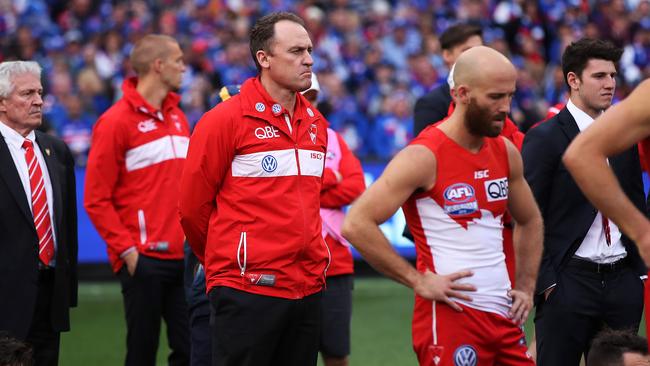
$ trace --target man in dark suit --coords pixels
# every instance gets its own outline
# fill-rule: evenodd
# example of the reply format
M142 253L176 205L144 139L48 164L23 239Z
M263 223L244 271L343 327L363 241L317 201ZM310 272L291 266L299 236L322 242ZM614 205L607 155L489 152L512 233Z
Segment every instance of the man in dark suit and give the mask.
M416 136L425 128L431 124L439 121L448 116L449 107L452 101L449 84L444 82L422 97L417 100L414 109L414 136ZM482 30L479 26L467 24L457 24L446 29L441 35L439 40L442 51L442 57L449 70L453 66L460 54L469 48L483 44L482 35Z
M622 234L616 225L593 207L580 190L562 162L562 155L571 141L611 104L616 84L616 65L623 51L601 40L583 39L568 46L562 57L563 74L570 91L570 98L566 106L554 117L529 131L525 138L522 151L525 175L533 191L545 221L544 250L536 291L536 325L538 365L578 365L582 355L587 353L592 339L604 325L614 329L638 328L643 306L643 280L646 270L634 244ZM609 162L626 194L639 209L644 209L645 202L638 153L635 147L610 158Z
M75 182L73 157L65 144L56 138L34 130L41 125L42 111L41 67L35 62L0 62L0 182L0 329L30 344L34 349L35 365L56 365L58 361L60 332L69 330L69 308L77 305L77 227Z

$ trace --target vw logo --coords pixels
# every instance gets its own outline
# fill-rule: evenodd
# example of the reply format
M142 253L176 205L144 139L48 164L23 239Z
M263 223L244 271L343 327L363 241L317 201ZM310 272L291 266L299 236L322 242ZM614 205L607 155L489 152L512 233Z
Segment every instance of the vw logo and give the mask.
M277 168L277 161L275 157L271 155L266 155L262 160L262 166L263 170L269 173L275 171Z
M454 353L454 362L455 366L477 366L477 352L472 346L468 345L463 345L458 347Z

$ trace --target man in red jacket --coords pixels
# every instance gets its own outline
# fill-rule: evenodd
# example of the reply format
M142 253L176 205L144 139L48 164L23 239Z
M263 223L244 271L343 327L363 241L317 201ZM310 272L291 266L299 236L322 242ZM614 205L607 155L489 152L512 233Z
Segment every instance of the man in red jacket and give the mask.
M123 87L123 97L100 117L93 130L92 143L87 166L84 205L90 218L107 245L111 265L121 282L127 322L127 346L126 365L155 365L162 316L167 324L169 344L172 351L169 357L169 365L185 365L189 363L189 336L187 312L183 286L183 249L184 235L178 219L177 199L180 187L179 178L182 172L189 141L189 127L185 116L178 106L179 96L171 91L179 89L184 69L183 54L177 42L171 36L149 35L142 38L134 47L129 59L138 77L125 80Z
M239 94L218 105L202 117L193 133L181 182L180 212L182 225L193 251L205 266L207 289L212 309L212 365L316 365L320 330L321 294L330 260L327 246L321 235L320 195L327 142L327 121L299 92L311 86L312 43L301 19L292 13L273 13L258 19L250 34L250 49L260 75L243 82Z

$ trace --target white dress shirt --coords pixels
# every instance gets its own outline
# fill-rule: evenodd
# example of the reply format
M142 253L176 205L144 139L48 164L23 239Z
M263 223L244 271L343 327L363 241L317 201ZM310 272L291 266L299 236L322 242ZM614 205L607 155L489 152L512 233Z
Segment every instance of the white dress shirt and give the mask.
M614 222L609 220L610 233L611 237L611 245L607 245L602 222L602 214L598 212L588 232L574 255L575 257L597 263L612 263L625 257L627 253L621 239L621 232ZM594 120L588 114L581 110L569 99L567 104L567 108L576 122L581 133L592 124Z
M34 152L41 169L44 181L48 207L52 228L52 233L55 251L55 255L49 265L54 267L55 263L57 243L55 226L54 207L52 185L48 170L42 153L39 146L35 140L35 134L33 130L25 137L5 124L4 122L0 121L0 133L4 138L12 157L20 178L30 210L32 212L32 206L31 189L29 175L29 171L25 156L25 151L22 147L24 140L28 139L33 142Z

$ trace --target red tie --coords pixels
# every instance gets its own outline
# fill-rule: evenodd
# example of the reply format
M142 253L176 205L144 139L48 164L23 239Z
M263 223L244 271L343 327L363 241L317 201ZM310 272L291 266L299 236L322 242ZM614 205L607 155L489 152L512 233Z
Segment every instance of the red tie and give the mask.
M608 246L611 246L611 235L610 231L609 220L606 216L601 213L603 229L605 236L606 242Z
M45 187L45 183L40 165L35 155L32 142L26 139L22 146L25 150L25 158L28 166L30 181L32 209L35 225L39 240L39 257L43 264L48 265L52 259L54 254L54 245L52 228Z

